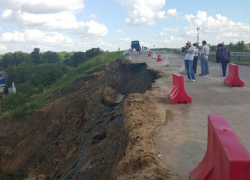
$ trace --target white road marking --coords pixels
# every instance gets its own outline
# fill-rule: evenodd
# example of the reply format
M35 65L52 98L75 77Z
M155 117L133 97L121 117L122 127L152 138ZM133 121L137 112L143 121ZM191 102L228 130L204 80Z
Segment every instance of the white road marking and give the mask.
M222 80L217 79L206 76L205 77L207 78L218 81L223 82ZM246 87L242 87L249 90L250 90L250 88Z
M217 79L206 76L204 76L204 77L214 80L222 82L224 81Z
M250 67L247 67L239 66L239 68L246 68L247 69L248 68L249 70Z
M250 90L250 88L246 87L242 87L249 90Z

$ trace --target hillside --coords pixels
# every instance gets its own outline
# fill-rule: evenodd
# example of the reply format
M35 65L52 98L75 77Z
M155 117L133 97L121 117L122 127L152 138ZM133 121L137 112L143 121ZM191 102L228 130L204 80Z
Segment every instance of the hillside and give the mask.
M160 73L147 68L145 63L132 64L127 60L118 59L102 68L104 64L112 60L101 61L99 56L98 64L94 67L94 61L89 63L93 65L93 68L81 67L85 75L74 73L70 78L64 79L32 102L42 104L52 102L41 108L32 112L20 119L13 116L6 118L0 122L0 152L1 164L0 179L75 179L131 179L135 177L138 179L174 179L170 171L165 168L157 159L152 136L157 128L162 122L158 120L159 115L154 111L153 92L147 91L151 89L156 78L160 77Z

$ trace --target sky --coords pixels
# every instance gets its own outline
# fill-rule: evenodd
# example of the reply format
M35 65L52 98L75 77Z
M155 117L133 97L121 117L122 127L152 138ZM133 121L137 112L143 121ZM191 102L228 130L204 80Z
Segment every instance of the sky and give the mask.
M227 0L209 0L211 1L199 0L188 1L180 0L0 0L0 54L17 51L32 52L34 48L40 48L40 52L51 51L85 51L89 49L99 47L103 50L116 51L120 48L121 50L125 50L129 48L132 40L139 40L141 45L152 48L179 48L185 45L186 41L197 42L197 27L200 28L199 32L200 34L199 43L204 40L213 45L223 42L227 44L231 42L236 43L242 40L246 43L250 43L250 0L244 0L237 1Z

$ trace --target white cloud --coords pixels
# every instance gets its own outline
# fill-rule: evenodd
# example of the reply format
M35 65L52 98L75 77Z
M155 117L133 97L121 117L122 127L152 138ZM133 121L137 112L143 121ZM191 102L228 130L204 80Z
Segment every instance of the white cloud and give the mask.
M117 48L116 43L108 43L102 40L104 39L97 37L92 38L90 37L82 37L84 38L79 38L77 43L77 47L81 49L85 50L89 49L93 47L98 47L104 50L117 50Z
M102 37L107 35L108 31L107 27L104 25L97 22L93 20L89 20L91 21L85 23L85 22L80 21L76 28L72 28L69 32L73 34L79 34L91 36L95 36Z
M96 15L92 13L91 13L88 18L91 19L96 19L97 17L97 15Z
M7 47L1 44L0 45L0 50L6 50L7 48Z
M180 37L176 37L170 36L170 38L166 38L166 39L162 41L167 43L171 42L181 42L181 43L185 42L185 39Z
M33 28L51 30L69 30L74 33L85 34L87 34L99 36L105 36L108 32L106 26L97 22L92 20L88 22L81 22L83 21L78 22L76 21L76 17L72 14L67 12L63 12L55 14L47 14L43 15L39 14L35 14L21 13L20 11L16 12L14 12L11 10L5 10L2 16L2 19L9 22L16 23L21 27L24 28ZM14 13L15 15L12 14Z
M188 40L191 40L191 41L191 42L195 42L196 41L192 41L192 40L193 39L187 39L183 37L180 37L176 36L178 37L173 36L169 36L169 37L162 39L164 40L158 41L158 42L154 44L156 48L158 47L162 48L166 47L171 48L179 48L183 47Z
M84 1L82 0L38 0L34 1L28 0L20 0L22 1L12 0L8 1L4 0L5 1L1 1L0 6L7 8L3 12L1 16L2 20L8 23L14 23L18 25L22 29L40 29L52 31L66 30L72 33L76 34L80 34L94 36L106 36L108 32L107 27L104 25L92 20L85 22L81 21L77 21L76 16L73 14L84 8ZM95 19L96 15L93 12L90 16Z
M8 9L11 9L15 11L22 10L20 11L25 12L33 14L46 14L57 13L63 11L77 12L83 9L85 5L83 0L1 0L0 3L0 7Z
M127 14L128 17L125 20L126 23L132 25L136 25L145 24L154 25L155 23L155 19L161 19L168 18L172 16L177 16L178 12L174 9L170 9L166 12L164 11L160 11L165 5L165 0L156 0L158 1L152 0L115 0L118 2L123 6L126 8Z
M15 33L11 33L7 32L3 33L0 37L0 41L3 42L23 42L25 41L24 36L24 34L17 31L13 32Z
M177 33L180 27L176 27L174 28L164 28L163 31L170 32L172 32Z
M159 36L166 36L168 34L165 32L160 32Z
M122 30L118 29L117 32L118 33L123 34L124 32Z
M150 47L150 44L146 42L141 41L140 44L142 46L146 47Z
M45 32L47 33L34 29L30 29L32 30L25 30L24 32L20 32L16 31L13 33L6 32L1 35L0 37L0 41L3 42L9 42L7 43L18 42L20 43L25 42L34 42L42 44L44 43L48 44L61 44L65 46L71 46L74 44L73 40L68 37L63 35L63 34L56 32Z
M187 41L196 42L197 40L197 27L200 27L200 44L201 40L205 40L211 44L215 44L219 43L223 41L227 44L231 42L235 43L242 40L246 42L250 42L250 24L238 22L228 19L227 17L220 14L216 14L215 16L208 16L205 11L198 11L196 15L190 14L182 17L189 22L188 26L184 27L168 28L162 29L161 33L151 33L151 36L159 37L163 37L163 35L170 36L160 41L157 45L158 48L159 46L166 47L173 47L175 48L184 46ZM171 35L176 32L176 35ZM165 31L168 34L164 34Z
M19 10L20 11L5 10L2 15L2 19L8 22L16 23L22 28L33 28L51 30L69 30L74 33L95 35L98 36L105 36L108 32L108 31L105 25L99 23L93 20L91 20L88 22L82 22L84 21L77 22L76 18L72 13L68 12L62 12L54 14L34 14L24 13Z
M158 37L162 37L167 36L167 33L165 32L161 32L156 34L155 33L151 33L150 36Z
M129 38L120 38L116 41L119 43L127 42L131 42L131 39Z
M120 49L125 49L123 50L129 49L131 45L131 40L132 42L131 38L126 37L124 38L120 38L116 40L113 44L117 46L115 47L120 47Z
M197 35L197 27L201 27L200 34L202 35L200 35L202 39L208 39L212 44L216 44L220 40L225 40L226 43L232 42L236 42L242 40L248 41L249 43L250 37L250 24L238 22L235 22L220 14L216 14L215 17L209 16L208 16L206 12L202 11L198 11L196 15L185 15L184 18L185 19L189 22L188 26L184 28L185 34L185 36L189 36L194 37ZM216 38L213 37L215 36Z

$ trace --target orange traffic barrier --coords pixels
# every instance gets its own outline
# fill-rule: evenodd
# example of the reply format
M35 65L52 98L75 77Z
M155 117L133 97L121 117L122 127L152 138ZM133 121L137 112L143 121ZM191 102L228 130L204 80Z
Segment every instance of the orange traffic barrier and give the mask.
M224 83L229 87L242 87L244 86L244 82L240 80L242 79L239 78L238 67L238 65L230 63L229 66L229 72L228 76L224 79Z
M158 55L157 61L162 61L161 55Z
M149 50L148 57L151 57L151 54Z
M193 170L189 174L189 180L250 180L250 155L249 153L233 130L225 119L222 115L208 115L208 132L207 151L204 158L198 166Z
M168 97L172 102L174 104L186 103L190 103L192 102L192 98L186 93L184 86L184 80L183 75L181 75L177 73L173 73L173 86L170 92L169 94L168 92Z

